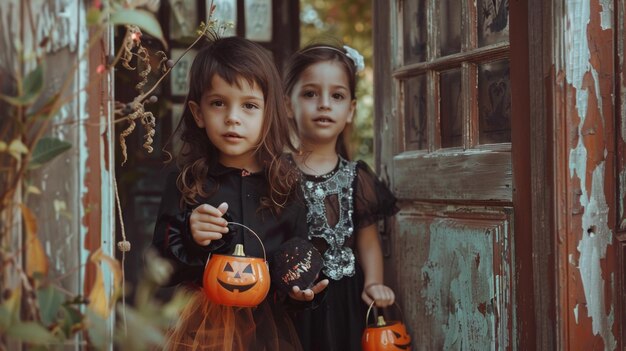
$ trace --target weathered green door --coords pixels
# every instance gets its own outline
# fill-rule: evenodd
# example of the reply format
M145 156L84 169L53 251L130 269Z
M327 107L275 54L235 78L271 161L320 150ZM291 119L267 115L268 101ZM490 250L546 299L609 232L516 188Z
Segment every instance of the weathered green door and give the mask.
M386 229L392 232L386 264L386 276L393 284L414 340L414 350L507 350L515 345L515 314L513 226L513 178L511 150L511 113L509 15L508 1L456 1L414 0L406 1L375 2L377 16L375 29L376 67L376 126L381 134L377 144L380 176L388 180L400 202L401 211Z

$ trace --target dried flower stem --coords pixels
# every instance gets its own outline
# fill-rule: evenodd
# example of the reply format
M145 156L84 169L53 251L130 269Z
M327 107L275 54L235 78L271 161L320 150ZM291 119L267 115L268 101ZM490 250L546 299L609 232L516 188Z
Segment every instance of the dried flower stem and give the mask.
M142 101L151 94L166 76L171 72L172 68L169 68L157 81L152 87L152 88L145 93L142 94L135 99L138 101ZM209 28L209 26L207 26L191 45L190 44L183 53L174 63L173 67L194 47L201 38L205 35Z
M137 103L139 103L146 99L158 86L165 77L171 72L172 68L168 68L163 74L148 91L136 97L131 104L134 106ZM196 39L192 44L190 44L180 57L176 60L172 66L173 67L189 52L206 33L210 27L207 26L203 31ZM125 117L119 118L114 120L113 123L117 123L125 121L129 119L126 115Z

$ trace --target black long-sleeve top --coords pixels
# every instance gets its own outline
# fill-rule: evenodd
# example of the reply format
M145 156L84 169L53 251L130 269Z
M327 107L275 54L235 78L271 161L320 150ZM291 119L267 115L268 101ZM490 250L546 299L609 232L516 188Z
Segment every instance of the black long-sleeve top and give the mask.
M199 204L207 204L217 207L225 201L229 206L224 218L244 225L254 230L263 242L268 260L283 242L294 236L306 237L308 230L306 218L306 209L302 201L296 199L288 202L279 215L275 215L269 210L259 210L261 197L268 196L268 184L264 171L248 174L239 169L226 167L218 163L208 171L205 189L209 190L209 196L205 198L198 198ZM236 244L243 242L247 256L263 257L262 247L254 235L238 226L228 226L232 230L221 239L212 241L208 246L200 246L193 240L189 226L189 218L192 211L196 206L185 205L181 206L181 194L176 185L177 171L168 175L161 202L152 243L163 256L171 261L175 269L168 285L173 285L185 282L193 282L201 284L204 267L210 253L218 253L231 254Z

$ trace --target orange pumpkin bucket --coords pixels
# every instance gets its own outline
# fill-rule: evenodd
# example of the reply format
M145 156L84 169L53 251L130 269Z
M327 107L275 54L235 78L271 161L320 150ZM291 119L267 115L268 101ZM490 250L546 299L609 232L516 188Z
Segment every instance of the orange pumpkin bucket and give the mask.
M382 315L377 316L376 324L368 324L370 312L374 306L375 302L372 302L369 306L366 316L366 327L363 333L362 340L362 351L369 351L402 350L411 350L411 338L406 329L406 327L402 321L386 321ZM401 314L401 311L397 304L393 303L397 307Z
M232 255L217 254L211 255L206 264L203 277L203 289L207 297L214 303L230 306L245 307L253 307L258 305L265 299L270 287L270 275L264 245L258 235L251 229L245 225L230 221L228 224L238 225L254 234L261 244L264 254L263 258L245 256L243 244L237 244Z

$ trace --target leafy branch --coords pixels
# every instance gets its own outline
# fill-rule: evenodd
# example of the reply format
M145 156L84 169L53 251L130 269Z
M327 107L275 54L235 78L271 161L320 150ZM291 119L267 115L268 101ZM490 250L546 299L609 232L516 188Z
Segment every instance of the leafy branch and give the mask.
M137 0L94 0L87 11L87 22L90 27L90 38L77 60L65 74L61 85L52 96L44 97L46 65L45 47L50 44L50 38L45 37L27 53L18 40L11 42L6 51L16 54L1 57L16 57L17 63L0 67L9 71L8 78L13 84L12 89L0 91L0 108L6 107L8 113L0 128L0 263L2 268L0 278L7 276L16 277L15 286L7 287L0 297L0 350L7 349L7 340L18 340L45 348L74 344L76 336L86 331L88 337L79 344L98 349L106 346L105 332L108 319L120 295L124 297L123 284L123 267L118 261L99 250L91 253L89 261L68 270L72 272L87 264L97 266L97 275L89 296L85 297L64 289L59 282L64 277L49 278L49 261L38 235L38 222L36 216L26 205L25 197L29 194L41 194L40 190L30 183L31 173L73 147L69 142L48 135L56 117L81 94L99 84L106 73L119 65L127 70L137 70L141 81L134 87L138 93L130 103L115 102L113 112L117 117L113 123L127 122L128 126L120 136L120 146L126 163L127 157L125 138L135 130L137 119L145 129L143 147L149 152L153 151L152 144L155 133L156 119L152 113L146 110L145 104L156 102L155 90L181 59L173 61L162 50L155 53L159 60L157 72L152 72L150 60L152 54L141 44L144 32L162 41L166 48L160 25L151 13L131 6ZM155 255L150 260L145 280L138 284L135 307L127 310L124 305L118 307L125 318L128 311L129 327L137 330L127 332L125 323L115 336L118 349L138 350L162 343L162 329L176 317L186 298L179 294L167 304L163 305L152 298L156 287L165 280L172 269ZM114 57L106 57L91 75L97 78L78 90L73 83L82 64L87 60L93 46L103 42L105 34L111 26L123 26L125 33L120 47ZM208 23L202 26L195 41L188 47L183 56L203 38L213 38L228 27L209 17ZM21 13L29 16L32 37L36 37L30 0L19 2ZM114 273L111 296L107 296L103 275L105 271ZM24 241L17 248L6 244L14 241L13 235L23 229ZM154 73L160 73L158 80L149 87L148 76ZM1 26L12 26L13 21L6 21ZM77 118L76 123L87 123L85 119ZM57 207L56 199L51 206ZM124 250L129 245L120 245Z

